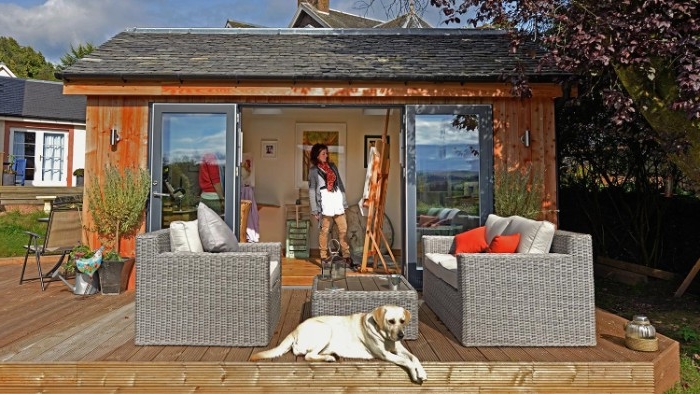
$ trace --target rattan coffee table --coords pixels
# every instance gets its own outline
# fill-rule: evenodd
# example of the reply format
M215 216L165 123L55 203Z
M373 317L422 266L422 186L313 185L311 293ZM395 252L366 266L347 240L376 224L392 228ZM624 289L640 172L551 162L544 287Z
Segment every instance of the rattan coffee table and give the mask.
M319 276L314 278L311 297L311 316L334 315L348 315L361 312L369 312L378 306L390 304L405 307L411 314L411 319L405 331L405 339L414 340L418 338L418 299L417 292L403 276L397 290L392 290L386 275L358 275L356 276L349 276L342 280L336 280L333 285L344 290L332 290L330 281L320 280Z

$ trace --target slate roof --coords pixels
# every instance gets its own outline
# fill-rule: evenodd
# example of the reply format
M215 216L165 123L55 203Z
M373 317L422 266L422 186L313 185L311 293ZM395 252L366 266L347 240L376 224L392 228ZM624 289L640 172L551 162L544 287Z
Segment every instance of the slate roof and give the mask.
M41 120L66 121L81 123L86 123L86 96L71 96L63 94L63 84L59 82L40 81L0 76L0 116L20 117Z
M68 81L91 79L108 80L229 80L244 81L279 80L302 81L429 81L438 82L501 81L500 77L520 64L533 81L537 78L549 79L561 73L550 69L536 74L537 58L532 54L543 54L531 43L525 44L516 54L509 51L510 39L504 31L485 29L206 29L130 29L115 36L89 55L81 59L58 76Z

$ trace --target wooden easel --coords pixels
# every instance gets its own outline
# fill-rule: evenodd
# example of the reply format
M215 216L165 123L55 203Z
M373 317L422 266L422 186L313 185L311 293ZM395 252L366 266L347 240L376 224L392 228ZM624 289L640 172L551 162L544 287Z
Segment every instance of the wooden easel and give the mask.
M371 175L369 181L369 197L362 201L362 205L367 208L367 222L362 261L360 272L372 272L399 273L400 270L389 244L382 230L384 217L384 211L389 170L389 146L386 142L390 110L387 110L385 125L381 141L376 141L371 157L371 163L367 163L371 168ZM389 269L380 248L382 241L393 263L393 269ZM373 267L368 267L368 258L373 256ZM378 261L381 261L383 271L378 270Z

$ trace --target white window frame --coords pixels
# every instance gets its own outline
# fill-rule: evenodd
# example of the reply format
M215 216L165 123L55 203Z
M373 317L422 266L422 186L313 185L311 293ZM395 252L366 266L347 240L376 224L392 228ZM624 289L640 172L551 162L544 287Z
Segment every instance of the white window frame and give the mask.
M15 132L34 133L36 137L35 152L34 151L35 161L34 179L26 181L25 185L38 186L67 186L68 172L68 160L69 138L69 133L64 130L44 129L17 127L10 128L10 139L8 149L9 153L13 155L14 149ZM45 134L62 134L64 143L62 158L61 178L57 181L45 181L41 180L43 172L43 163L44 139Z

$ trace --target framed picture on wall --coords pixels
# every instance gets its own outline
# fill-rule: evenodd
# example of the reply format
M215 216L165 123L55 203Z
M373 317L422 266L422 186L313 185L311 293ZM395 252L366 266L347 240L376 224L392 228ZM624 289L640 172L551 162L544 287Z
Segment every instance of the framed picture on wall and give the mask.
M367 168L370 156L370 149L375 146L376 141L381 140L383 136L379 135L364 135L364 168ZM386 142L388 146L391 138L387 136Z
M277 158L277 140L261 140L261 158L273 159Z
M298 188L308 188L308 170L310 166L310 152L313 145L317 143L321 143L328 146L329 154L328 160L336 164L338 168L341 178L345 181L345 141L346 125L343 123L296 123L296 141L297 147L295 157L295 162L296 184Z

